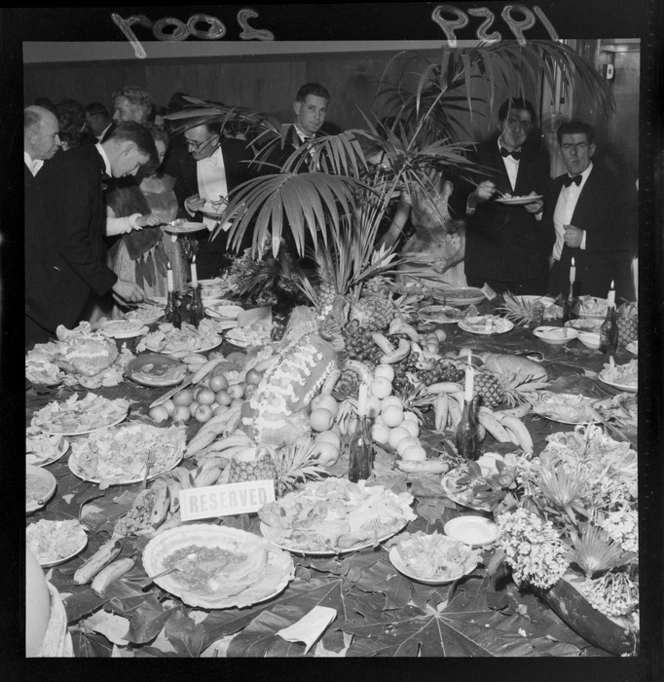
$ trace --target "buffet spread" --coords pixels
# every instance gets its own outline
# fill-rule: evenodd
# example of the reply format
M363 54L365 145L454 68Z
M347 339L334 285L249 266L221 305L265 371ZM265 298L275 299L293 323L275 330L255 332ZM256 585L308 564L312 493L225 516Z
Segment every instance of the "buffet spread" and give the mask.
M636 335L624 335L615 357L587 347L576 336L559 343L533 332L543 323L565 330L553 300L518 300L519 308L473 297L386 288L351 303L343 317L300 305L277 320L268 308L242 325L246 304L221 287L213 292L222 303L197 326L183 322L179 329L159 318L159 306L143 306L94 330L86 322L26 354L26 541L62 596L77 656L538 656L633 655L638 651L637 378ZM183 493L266 480L274 483L275 497L252 512L187 521L182 510ZM372 473L368 480L348 480L349 458L363 413L371 424ZM479 458L465 459L454 440L467 402L478 397ZM323 607L336 612L320 621L314 645L281 633ZM583 315L602 315L602 301L583 301ZM584 622L574 622L562 598L575 600Z

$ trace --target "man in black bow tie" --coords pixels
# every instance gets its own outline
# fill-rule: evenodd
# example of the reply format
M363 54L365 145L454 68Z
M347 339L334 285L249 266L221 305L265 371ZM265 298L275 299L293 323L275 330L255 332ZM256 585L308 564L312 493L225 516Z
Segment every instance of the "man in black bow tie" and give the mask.
M543 229L541 218L544 191L550 176L549 157L535 128L536 114L530 101L520 98L510 98L502 104L498 112L499 135L477 145L473 160L489 175L475 186L467 186L452 197L451 206L458 214L467 216L465 272L468 285L480 287L486 282L497 294L508 290L515 294L544 294L546 289L548 272L547 258L553 239L553 231ZM505 195L522 197L531 194L539 197L528 203L503 203Z
M547 195L543 223L555 231L549 286L550 294L568 293L571 258L575 258L576 274L575 294L606 297L611 281L615 281L616 297L634 300L635 294L631 269L627 188L612 174L592 162L596 147L594 129L581 121L571 121L561 125L556 134L563 160L568 172L555 179Z
M106 221L106 211L102 195L104 178L133 176L145 164L158 165L157 151L150 131L136 122L119 123L105 142L83 146L57 154L34 178L34 199L25 206L25 322L26 346L49 341L59 324L71 329L78 322L91 293L101 296L109 292L123 301L142 301L145 293L136 283L121 279L106 265L103 238Z

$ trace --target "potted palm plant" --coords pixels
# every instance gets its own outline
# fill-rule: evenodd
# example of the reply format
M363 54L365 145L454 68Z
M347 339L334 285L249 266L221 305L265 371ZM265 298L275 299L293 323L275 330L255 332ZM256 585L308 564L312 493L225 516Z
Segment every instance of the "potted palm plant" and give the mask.
M238 186L230 196L222 219L232 222L228 237L230 246L238 248L248 230L252 235L252 257L259 258L269 251L272 267L282 251L286 234L298 255L303 256L308 235L319 270L314 277L299 276L302 289L316 307L324 310L339 293L357 303L367 282L408 270L416 259L419 267L411 271L419 276L438 276L434 264L415 258L398 253L396 243L374 248L379 227L393 206L394 198L405 193L421 204L440 224L449 221L444 183L447 177L474 178L483 172L469 161L466 153L472 145L462 121L464 116L492 115L499 88L518 94L534 91L545 83L553 93L558 82L564 96L574 88L585 88L600 108L608 110L614 105L600 75L571 48L557 41L531 41L524 45L508 41L468 48L442 49L436 61L414 53L401 53L389 62L386 74L399 63L403 64L394 84L382 77L377 95L388 111L390 123L385 125L374 111L364 116L367 126L313 139L293 152L280 167L270 167L266 160L271 150L285 141L285 129L270 117L247 109L206 102L188 97L191 107L165 117L176 133L211 119L225 126L240 119L258 132L253 141L256 164L262 164L264 173ZM384 289L379 285L371 293L380 299ZM371 164L374 158L384 160L380 167Z

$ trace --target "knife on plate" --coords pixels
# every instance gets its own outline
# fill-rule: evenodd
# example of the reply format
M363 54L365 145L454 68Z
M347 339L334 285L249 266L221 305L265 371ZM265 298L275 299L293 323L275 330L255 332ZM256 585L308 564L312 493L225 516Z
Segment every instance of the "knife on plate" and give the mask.
M159 398L158 398L149 405L149 409L152 409L153 407L160 406L179 392L193 383L193 378L194 374L192 372L189 376L184 379L182 383L171 389L169 391Z

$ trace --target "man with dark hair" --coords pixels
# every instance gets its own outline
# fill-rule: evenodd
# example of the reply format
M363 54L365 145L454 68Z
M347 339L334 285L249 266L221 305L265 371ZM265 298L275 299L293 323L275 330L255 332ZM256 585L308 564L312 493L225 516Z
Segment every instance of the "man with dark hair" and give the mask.
M90 133L94 138L93 142L101 141L107 131L111 126L113 122L106 107L101 102L92 102L85 107L85 115L87 127Z
M61 144L59 135L60 129L58 118L53 112L41 106L31 105L24 109L24 183L26 191L32 186L34 178L42 167L45 160L51 159L57 151Z
M453 200L452 208L456 206L458 214L467 214L465 273L469 285L479 287L486 283L498 294L508 290L514 294L545 294L547 285L548 265L547 257L553 242L553 232L541 222L543 202L542 196L549 181L549 157L542 145L533 143L528 139L536 123L534 106L523 98L510 98L501 105L498 114L498 135L478 145L472 160L488 173L488 177L472 188L466 185ZM531 194L541 197L525 203L512 203L509 197L521 197Z
M142 165L159 163L152 135L143 125L130 122L118 125L106 142L83 146L58 154L43 168L35 179L31 201L26 206L25 245L25 322L26 346L48 341L59 324L71 328L77 323L91 292L101 296L110 291L118 301L141 301L144 297L144 291L134 283L119 278L105 263L103 236L106 220L106 212L103 199L103 181L110 179L134 175Z
M594 128L583 122L575 120L562 124L557 131L557 138L567 172L554 180L546 197L543 224L555 233L549 282L550 294L568 293L571 259L575 258L575 293L605 298L613 280L615 284L616 299L635 300L634 284L631 274L631 264L628 208L629 204L629 190L619 178L591 161L596 149Z
M173 148L169 154L164 171L176 179L174 192L189 215L204 222L209 231L213 231L220 222L216 216L221 213L228 194L237 186L252 176L250 165L253 155L246 142L221 135L220 123L210 122L195 126L183 132L186 148ZM197 257L197 271L200 278L210 278L218 275L222 266L222 257L227 251L226 232L231 225L223 225L213 236L202 232ZM209 241L207 236L212 236L213 240Z

